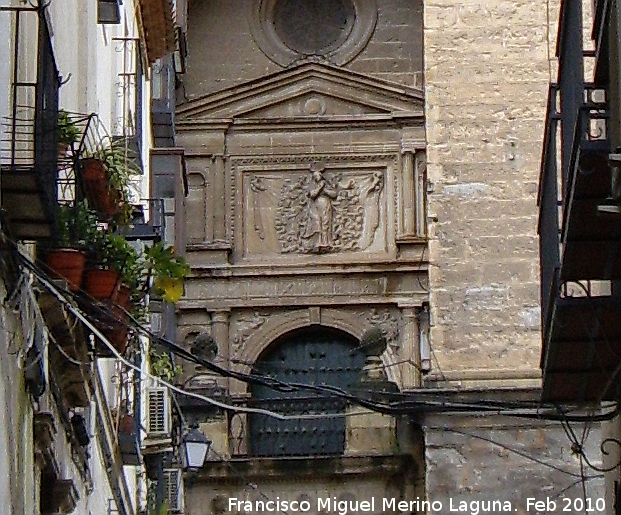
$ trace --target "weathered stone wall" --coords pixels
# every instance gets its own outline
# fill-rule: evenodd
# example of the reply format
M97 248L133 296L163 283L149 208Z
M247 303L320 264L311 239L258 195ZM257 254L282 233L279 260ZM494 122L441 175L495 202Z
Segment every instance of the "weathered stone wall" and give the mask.
M506 378L536 377L540 354L537 216L536 200L547 92L550 76L548 41L555 30L554 19L549 21L544 1L503 1L453 3L447 0L431 0L425 4L425 87L428 149L429 213L438 220L431 224L431 296L435 326L432 332L432 345L443 371L465 371L451 377L474 380L494 376L493 371L502 369ZM484 368L489 374L478 374Z
M433 513L450 514L451 502L455 513L461 502L466 502L472 514L476 505L483 514L488 501L501 501L505 509L507 500L510 504L510 511L517 514L538 513L585 513L579 509L584 499L579 457L571 451L570 441L560 425L535 425L532 420L504 419L495 417L469 418L444 416L431 418L425 422L425 458L427 470L427 500L442 503L442 510ZM602 474L584 464L584 471L587 506L591 505L593 512L602 512L595 509L597 499L604 499L604 483ZM596 423L590 429L584 448L589 461L596 466L601 466L599 459L600 428ZM529 498L544 502L548 499L556 503L556 509L539 509L533 504L528 505ZM583 425L572 427L580 439ZM508 510L496 509L486 512L501 513Z
M188 32L189 47L187 72L183 79L185 98L179 98L182 102L276 72L282 68L269 59L259 48L252 36L253 11L259 3L252 0L213 0L189 3ZM371 39L359 55L347 65L349 69L409 86L422 86L422 41L420 21L423 2L419 0L377 0L377 22Z

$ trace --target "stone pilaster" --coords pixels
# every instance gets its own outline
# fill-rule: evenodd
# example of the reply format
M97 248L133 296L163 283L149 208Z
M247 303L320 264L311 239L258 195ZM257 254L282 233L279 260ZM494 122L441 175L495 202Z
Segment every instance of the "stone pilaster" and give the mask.
M402 346L402 355L401 359L404 360L402 371L402 390L408 390L420 387L421 383L421 367L419 333L418 309L415 307L405 307L401 309L404 322L404 328Z
M403 236L416 236L416 217L417 211L415 193L415 178L414 155L410 150L403 152L402 161L403 209Z
M426 237L427 230L426 225L426 155L424 151L416 151L413 167L413 182L415 202L415 235L420 238Z
M229 368L229 324L230 310L222 310L222 311L211 312L211 319L212 335L218 346L218 356L222 361L224 367Z
M225 161L224 156L220 154L213 155L214 169L213 204L213 221L214 225L213 230L214 237L213 242L224 243L226 240L226 205L225 184L226 180L225 167Z

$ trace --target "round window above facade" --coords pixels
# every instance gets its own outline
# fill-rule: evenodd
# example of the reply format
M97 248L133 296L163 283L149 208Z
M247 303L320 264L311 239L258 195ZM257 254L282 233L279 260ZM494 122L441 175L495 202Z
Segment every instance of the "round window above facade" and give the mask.
M351 0L277 0L274 7L273 20L274 28L277 35L287 47L296 52L306 55L322 55L341 45L348 37L354 24L356 11Z
M377 9L375 0L255 0L250 26L253 37L259 48L273 61L279 65L285 67L308 58L323 60L335 65L342 65L348 62L361 52L368 42L374 30L377 18Z

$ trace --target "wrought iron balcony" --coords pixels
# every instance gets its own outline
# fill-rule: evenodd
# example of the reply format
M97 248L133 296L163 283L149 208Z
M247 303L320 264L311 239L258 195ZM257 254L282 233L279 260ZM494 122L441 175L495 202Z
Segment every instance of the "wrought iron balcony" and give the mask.
M606 69L607 51L602 35L606 15L605 0L597 2L593 33L597 51L585 54L597 57L596 84L585 84L582 41L571 34L582 34L582 14L580 0L564 0L561 11L558 54L559 60L559 83L550 87L538 201L540 211L539 224L541 268L541 292L543 347L541 365L543 372L543 399L549 401L598 402L617 396L618 385L614 378L621 353L621 327L617 322L621 313L621 299L615 291L615 281L621 280L621 214L611 214L621 210L615 184L620 170L611 160L610 109Z
M0 183L2 198L2 208L6 217L11 237L21 240L36 240L53 236L56 195L58 102L59 80L47 26L41 12L30 7L16 8L2 8L1 16L13 16L13 39L12 43L13 55L7 56L11 63L9 111L2 120L1 169ZM26 27L38 26L38 52L34 56L28 50L26 42L28 36Z

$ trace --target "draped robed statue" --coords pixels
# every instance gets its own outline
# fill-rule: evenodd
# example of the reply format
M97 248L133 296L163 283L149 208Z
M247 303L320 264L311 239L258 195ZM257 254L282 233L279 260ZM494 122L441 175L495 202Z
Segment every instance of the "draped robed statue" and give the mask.
M307 194L309 198L308 209L308 224L302 238L312 239L314 250L320 252L329 250L333 243L332 232L333 210L333 201L337 198L338 194L337 190L330 185L323 176L325 169L325 164L316 162L311 165L310 170L312 175L312 179L308 186Z

